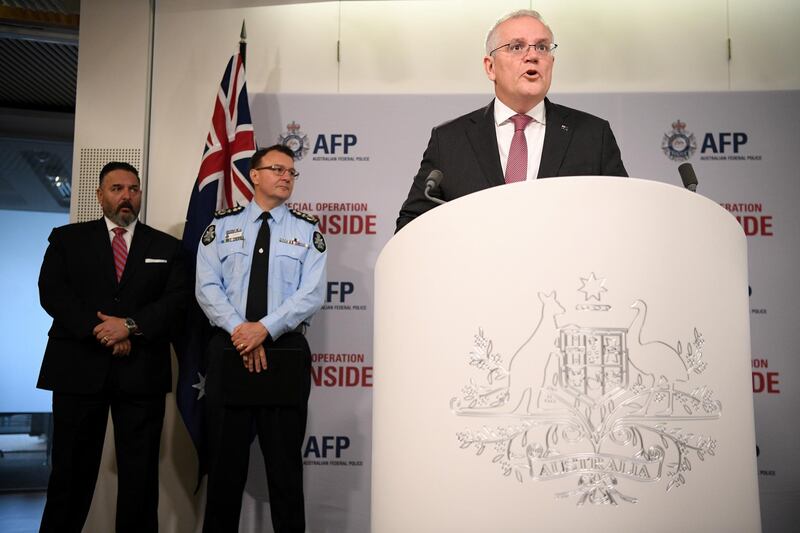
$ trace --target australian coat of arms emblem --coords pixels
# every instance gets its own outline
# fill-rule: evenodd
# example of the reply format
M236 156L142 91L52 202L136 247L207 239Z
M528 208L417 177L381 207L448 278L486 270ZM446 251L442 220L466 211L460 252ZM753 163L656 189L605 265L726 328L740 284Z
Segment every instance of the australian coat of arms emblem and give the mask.
M583 299L570 316L587 318L577 323L562 323L566 311L555 290L538 293L540 315L532 320L533 327L517 345L505 346L502 341L495 342L489 333L478 327L465 363L473 367L473 375L450 404L453 415L479 421L456 435L457 444L496 464L500 474L521 482L546 482L557 479L575 478L574 490L554 493L558 498L574 498L577 504L615 505L621 502L637 503L636 490L637 483L662 483L668 493L684 484L699 464L715 455L718 443L711 435L700 434L690 426L697 421L713 421L721 417L722 407L709 388L699 382L708 365L702 358L707 343L698 327L687 323L684 339L658 339L658 329L647 321L648 307L644 299L632 299L629 309L611 311L611 306L602 303L606 280L592 275L581 278Z

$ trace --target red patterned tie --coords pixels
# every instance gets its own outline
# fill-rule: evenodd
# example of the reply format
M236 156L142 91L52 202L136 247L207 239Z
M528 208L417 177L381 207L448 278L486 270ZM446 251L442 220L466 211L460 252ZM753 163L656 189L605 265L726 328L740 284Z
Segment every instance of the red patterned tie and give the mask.
M506 168L505 183L512 183L526 180L527 174L527 166L528 156L527 143L524 130L527 125L533 118L527 115L517 114L509 118L514 124L515 129L510 148Z
M125 228L117 227L112 230L115 234L112 240L112 247L116 272L117 280L119 282L124 271L128 253L128 249L123 234L127 231Z

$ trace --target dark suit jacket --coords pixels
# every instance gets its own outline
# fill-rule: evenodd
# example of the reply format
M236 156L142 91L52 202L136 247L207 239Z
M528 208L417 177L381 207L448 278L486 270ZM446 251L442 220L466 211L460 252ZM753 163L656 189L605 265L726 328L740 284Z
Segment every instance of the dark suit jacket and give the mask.
M504 183L504 178L496 138L493 100L488 106L435 127L408 196L401 209L397 222L397 230L436 205L424 196L425 181L431 171L438 168L444 175L437 196L446 201ZM545 99L546 129L538 178L580 175L600 175L627 176L616 141L607 121L583 112L555 104Z
M117 283L109 234L103 218L95 221L67 225L52 230L40 273L39 288L41 305L53 320L37 386L44 389L70 393L96 393L105 385L110 371L115 371L114 385L121 391L133 393L162 393L171 390L171 362L169 344L171 329L185 309L189 293L179 240L139 222L136 226L122 279ZM132 351L127 357L115 357L93 337L92 330L100 321L96 315L97 310L112 316L134 318L142 335L131 335Z

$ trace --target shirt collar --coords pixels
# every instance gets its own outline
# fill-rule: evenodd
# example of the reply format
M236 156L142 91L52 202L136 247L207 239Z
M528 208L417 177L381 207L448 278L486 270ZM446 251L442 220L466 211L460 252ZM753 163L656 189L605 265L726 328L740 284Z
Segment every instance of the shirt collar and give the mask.
M108 217L104 216L104 220L106 224L108 233L112 232L116 227L122 227L128 231L126 232L132 235L135 229L138 219L135 218L127 227L120 226L113 222Z
M497 126L505 123L513 116L517 114L516 112L504 104L499 98L495 98L494 112L495 124ZM535 121L545 126L545 105L544 98L541 102L525 113Z
M255 223L264 211L262 207L253 199L248 205L246 209L247 215L247 220ZM288 209L285 204L282 204L269 210L270 215L276 222L280 223L284 216L288 213Z

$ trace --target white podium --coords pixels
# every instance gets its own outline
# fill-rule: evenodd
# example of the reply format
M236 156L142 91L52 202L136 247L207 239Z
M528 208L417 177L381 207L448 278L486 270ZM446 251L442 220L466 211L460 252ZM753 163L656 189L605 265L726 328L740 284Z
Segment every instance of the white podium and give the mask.
M759 532L760 525L751 380L746 238L733 217L709 199L667 184L628 178L580 177L541 180L487 189L438 207L409 224L385 246L376 265L374 366L372 510L372 533L445 532Z

